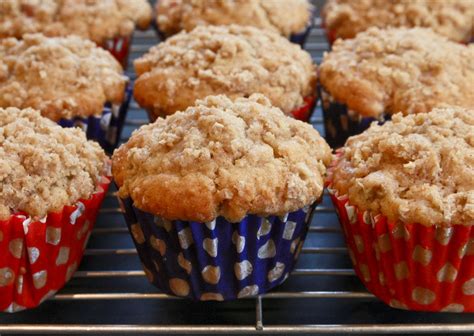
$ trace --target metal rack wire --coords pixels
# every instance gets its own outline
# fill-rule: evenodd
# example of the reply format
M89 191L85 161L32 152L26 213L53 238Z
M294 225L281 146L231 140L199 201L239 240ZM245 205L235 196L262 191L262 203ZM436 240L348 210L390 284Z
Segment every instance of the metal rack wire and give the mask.
M106 199L81 267L69 284L51 300L36 309L11 315L0 315L0 334L22 333L51 334L187 334L229 334L250 333L273 334L308 333L335 334L357 334L474 333L473 314L437 314L406 312L387 307L366 291L356 277L350 263L335 213L326 194L313 220L308 238L296 269L286 283L270 293L254 298L222 303L197 303L175 298L159 292L146 281L115 198L115 194L112 190ZM319 26L314 29L306 46L318 63L327 47L322 30ZM132 50L132 59L140 55L158 41L153 30L136 34ZM124 142L136 127L147 122L146 116L136 103L132 103L124 133ZM315 127L322 133L322 118L319 107L312 121ZM128 74L133 77L130 67Z

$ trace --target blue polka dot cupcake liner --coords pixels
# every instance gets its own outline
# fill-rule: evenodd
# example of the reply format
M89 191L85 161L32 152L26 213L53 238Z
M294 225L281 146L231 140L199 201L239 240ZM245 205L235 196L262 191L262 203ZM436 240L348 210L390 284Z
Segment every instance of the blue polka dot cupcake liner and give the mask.
M359 134L369 128L372 122L377 121L380 125L391 119L391 114L382 115L381 119L377 119L372 117L363 117L356 112L350 109L344 104L337 101L323 88L319 84L318 89L321 99L325 130L325 138L328 144L333 148L339 148L343 146L348 138L351 136Z
M232 300L265 293L285 281L294 267L302 248L316 204L282 216L261 217L250 214L238 223L232 223L221 217L206 223L175 220L171 221L137 209L130 198L119 200L129 229L148 280L162 291L168 294L200 301L217 301Z
M91 140L97 141L107 153L112 153L119 143L121 134L125 121L132 94L132 86L130 83L126 88L123 103L121 104L113 104L109 102L105 104L101 115L85 117L77 117L69 119L62 119L57 123L63 127L79 127L85 132L88 139Z

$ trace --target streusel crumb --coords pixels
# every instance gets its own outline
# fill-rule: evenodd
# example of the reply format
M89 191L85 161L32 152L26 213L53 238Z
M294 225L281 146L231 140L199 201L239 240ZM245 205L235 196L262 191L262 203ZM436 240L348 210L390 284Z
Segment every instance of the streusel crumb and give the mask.
M386 28L391 27L423 27L430 28L437 33L457 42L469 42L472 36L474 17L474 1L470 0L389 0L327 0L322 12L323 19L328 30L334 32L335 37L346 38L353 38L358 33L372 27Z
M98 144L86 140L84 132L75 128L63 128L46 118L41 117L38 111L30 109L21 110L14 108L0 109L0 220L4 220L17 211L23 211L33 217L44 217L47 213L61 210L64 206L73 204L80 199L88 199L96 189L100 177L106 174L107 157Z
M106 102L119 104L123 101L124 92L128 79L123 75L121 66L110 53L96 46L93 42L74 36L59 38L51 38L38 34L24 36L23 41L12 38L0 40L0 107L34 108L40 111L42 115L56 121L62 118L85 117L92 115L100 115Z
M152 48L147 54L136 60L134 64L138 79L136 80L134 94L137 101L141 106L153 112L154 116L165 116L193 105L196 99L202 99L209 95L224 94L230 97L247 97L254 93L261 93L267 96L273 104L288 114L305 103L303 99L316 94L316 70L309 53L275 33L250 27L233 26L213 26L199 27L188 33L181 33L172 37Z
M39 1L23 0L1 0L0 5L0 38L11 37L21 38L26 33L42 33L49 36L65 36L73 34L92 40L101 45L105 40L121 36L128 36L132 34L136 25L143 30L147 28L152 18L152 9L147 0L43 0Z
M474 225L474 110L455 107L433 109L431 113L422 113L404 117L400 114L394 115L392 121L380 126L374 124L365 132L349 139L342 151L342 156L335 168L332 180L335 188L340 195L347 194L351 203L363 210L371 210L374 214L381 213L394 221L399 220L406 223L417 223L443 226L456 225Z
M161 31L166 35L170 36L183 30L190 31L197 26L204 25L225 25L236 24L244 26L252 26L273 31L281 34L287 37L291 34L303 32L310 21L312 6L308 0L195 0L161 0L157 2L156 9L157 15L156 22Z
M269 100L262 95L257 94L247 98L239 98L234 101L224 96L210 96L184 111L142 127L134 133L128 142L115 151L113 158L113 175L119 187L119 196L123 198L130 197L138 208L172 220L210 221L220 215L231 221L238 221L248 214L269 215L279 215L299 209L316 201L322 194L326 169L332 158L331 150L324 140L311 125L286 116L278 108L272 107Z
M399 28L382 30L375 27L359 34L353 39L336 41L331 52L325 54L319 69L319 77L323 86L334 98L362 116L378 117L382 114L391 114L401 112L405 114L427 112L441 104L447 104L468 107L474 106L474 45L468 46L452 42L428 29L418 28L409 29Z

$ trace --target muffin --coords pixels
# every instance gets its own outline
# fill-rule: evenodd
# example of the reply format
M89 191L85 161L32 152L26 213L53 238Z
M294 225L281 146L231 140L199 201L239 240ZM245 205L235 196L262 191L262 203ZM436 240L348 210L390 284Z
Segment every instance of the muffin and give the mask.
M70 279L80 262L102 200L110 182L109 176L110 164L105 154L98 144L87 140L83 132L78 129L65 129L48 119L41 116L39 112L32 109L0 108L0 311L12 312L35 307L58 291Z
M138 77L135 83L134 94L136 101L147 110L152 121L161 116L169 115L193 105L196 99L202 99L209 95L224 94L232 98L247 97L254 93L261 93L267 96L275 106L280 108L287 114L303 120L308 120L313 109L316 95L316 68L312 61L310 54L275 33L254 28L231 25L232 26L210 26L198 27L189 33L183 32L150 49L149 52L134 62L136 72Z
M325 121L326 139L332 147L341 147L350 135L358 134L368 127L373 120L381 122L390 118L392 114L402 112L404 115L429 111L433 108L442 104L452 104L464 107L474 107L474 91L471 86L474 81L474 45L467 46L449 41L443 37L423 28L397 28L385 30L371 28L365 32L359 33L356 38L336 41L331 52L325 54L319 69L319 77L323 112Z
M110 54L89 41L76 37L64 37L49 38L40 34L24 35L23 40L12 38L0 40L0 107L34 108L40 111L42 115L66 127L79 126L87 133L88 138L96 140L108 151L112 151L118 143L132 91L126 87L128 80L122 73L121 66Z
M474 312L474 190L474 110L457 107L434 108L431 112L404 116L397 114L388 122L381 126L375 124L362 134L349 138L345 147L341 149L334 165L330 170L329 190L339 216L356 273L369 290L391 307L425 311Z
M358 33L366 30L371 27L387 28L392 27L423 27L430 28L435 32L455 42L467 43L472 39L474 12L474 2L470 0L456 0L444 1L422 0L413 1L401 0L360 0L356 1L346 0L328 0L322 11L323 21L327 31L328 41L332 44L336 38L346 39L355 37Z
M228 25L235 24L245 26L252 26L262 29L266 29L278 33L303 46L313 24L313 17L314 9L308 0L201 0L158 0L156 6L156 26L161 37L166 38L183 30L190 31L200 25Z
M210 96L181 112L142 127L134 133L128 142L115 151L113 158L113 176L119 188L118 195L146 274L151 282L166 293L196 300L229 300L263 293L283 282L293 268L304 242L314 209L323 192L325 170L332 158L331 150L311 125L286 116L263 95L256 94L248 98L238 98L234 101L225 96Z
M48 36L64 36L73 34L91 40L111 52L124 67L126 66L132 34L136 26L141 29L147 29L152 17L152 8L146 0L55 0L38 1L18 0L1 0L0 5L0 38L12 37L19 38L26 34L33 33L42 33Z

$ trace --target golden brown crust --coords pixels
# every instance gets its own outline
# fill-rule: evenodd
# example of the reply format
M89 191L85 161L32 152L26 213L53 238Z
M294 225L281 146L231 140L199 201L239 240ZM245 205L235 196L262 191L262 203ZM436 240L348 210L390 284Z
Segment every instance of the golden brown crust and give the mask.
M316 71L309 54L277 34L251 27L229 26L208 26L197 28L189 33L181 33L152 48L149 52L134 63L138 78L135 84L134 96L138 103L158 116L168 115L193 105L196 99L201 99L212 94L224 94L230 97L247 97L254 93L261 93L269 97L273 104L288 114L293 110L303 105L305 97L315 95Z
M34 108L40 111L42 115L56 121L62 118L69 118L80 116L100 115L106 102L121 104L127 79L122 74L122 68L110 53L98 47L92 42L77 37L49 38L39 34L33 35L25 35L23 40L17 40L13 38L0 40L0 107Z
M331 149L312 126L286 116L277 108L271 106L269 100L263 96L255 94L248 98L238 98L233 102L225 96L211 96L196 102L196 106L142 127L134 133L128 142L115 151L113 158L113 175L119 187L119 197L131 197L138 208L172 220L210 221L220 215L231 221L238 221L247 214L270 215L281 214L299 209L316 201L322 195L324 174L331 159Z
M158 27L165 35L170 36L183 30L190 31L197 26L204 25L225 25L236 24L244 26L252 26L273 31L281 34L287 37L294 33L302 32L308 24L311 16L312 7L308 0L195 0L158 0L156 7L157 17L156 19Z
M363 116L377 117L384 113L389 114L401 112L405 114L427 112L443 103L467 107L474 107L474 91L471 86L474 81L474 45L467 46L449 41L427 29L419 28L406 29L402 28L383 30L372 28L352 39L336 41L331 52L325 54L319 69L319 79L325 89L338 101L347 105L350 109Z
M49 36L64 36L73 34L92 40L101 45L105 40L121 36L130 36L136 26L142 29L147 28L152 18L152 8L146 0L44 0L40 1L18 0L1 0L0 5L0 38L11 37L21 38L26 33L42 33Z
M49 212L60 211L65 205L71 205L80 199L88 199L95 190L102 176L106 173L107 157L99 145L91 141L87 141L85 135L79 128L63 128L51 121L40 116L39 112L31 109L19 110L15 108L0 109L0 220L4 220L17 211L24 211L32 217L43 217Z
M328 30L334 33L335 37L346 38L353 38L358 33L372 27L386 28L391 27L424 27L433 29L437 33L457 42L469 42L472 36L474 15L474 0L451 0L447 1L439 0L356 0L327 0L322 12L323 19Z
M474 225L474 109L465 109L458 107L447 107L433 110L429 113L422 113L404 117L400 114L393 115L393 122L388 122L381 126L373 124L366 132L350 138L342 150L342 156L334 169L332 179L334 188L341 195L347 194L351 203L363 210L371 210L374 214L381 213L393 221L399 220L406 223L420 223L426 225Z

